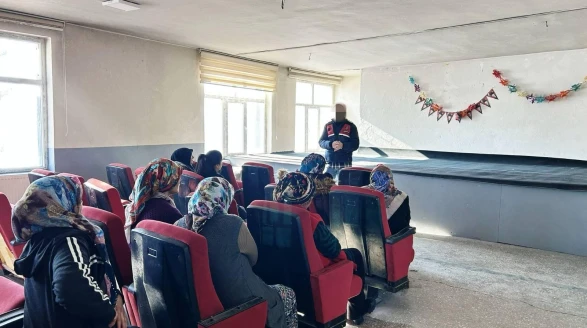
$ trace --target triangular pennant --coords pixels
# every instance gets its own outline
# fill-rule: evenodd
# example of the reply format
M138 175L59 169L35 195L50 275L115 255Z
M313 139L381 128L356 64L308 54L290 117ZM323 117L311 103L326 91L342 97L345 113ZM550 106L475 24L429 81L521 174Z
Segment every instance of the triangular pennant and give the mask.
M430 108L429 112L429 116L431 116L435 111L431 108Z
M484 96L480 102L482 104L488 107L492 107L491 106L490 104L487 96L485 96L485 98Z
M478 112L482 114L482 108L481 103L476 103L474 109L478 111Z
M431 106L432 106L433 102L432 99L429 98L425 100L422 106L421 110L424 110Z
M444 116L445 112L441 110L437 112L437 121L438 121Z
M456 113L455 120L459 122L460 123L462 118L460 113Z
M421 96L420 95L415 103L416 104L418 104L425 101L425 100L426 99Z
M472 121L473 116L472 111L467 111L467 115Z
M447 113L446 115L448 123L450 123L452 119L455 114L454 112L450 112L452 113Z

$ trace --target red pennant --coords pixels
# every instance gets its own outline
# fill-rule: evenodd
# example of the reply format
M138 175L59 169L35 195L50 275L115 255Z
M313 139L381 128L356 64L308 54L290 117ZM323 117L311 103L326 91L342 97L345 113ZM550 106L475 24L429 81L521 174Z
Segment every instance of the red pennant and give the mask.
M437 104L432 104L432 109L435 111L442 111L442 109L443 107Z
M425 98L421 96L420 95L415 103L416 104L418 104L425 101Z
M437 121L438 121L444 116L445 112L441 110L440 109L437 113Z
M430 108L429 112L429 116L431 116L435 111L431 108Z
M448 123L450 123L452 119L455 114L454 112L449 112L451 113L447 113L446 115Z
M494 90L492 89L488 92L487 96L497 100L499 100Z
M491 106L490 104L487 96L485 96L485 98L484 96L480 102L482 104L488 107L492 107Z
M460 124L462 117L460 113L456 113L455 120L459 122Z
M472 120L473 117L472 112L473 111L467 111L467 116Z

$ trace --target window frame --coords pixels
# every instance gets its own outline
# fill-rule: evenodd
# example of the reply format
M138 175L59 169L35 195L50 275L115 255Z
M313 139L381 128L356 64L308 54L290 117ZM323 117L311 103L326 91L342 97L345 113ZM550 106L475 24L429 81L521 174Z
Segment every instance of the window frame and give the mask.
M262 104L264 109L263 117L264 119L264 128L263 135L264 135L263 150L264 154L267 150L267 92L263 91L266 95L264 100L253 98L243 98L227 96L222 96L206 94L204 90L204 99L208 98L213 99L218 99L222 101L223 131L223 149L221 150L224 156L245 155L247 154L248 146L248 112L247 103L255 103ZM244 124L243 135L243 152L236 153L228 152L228 103L238 103L243 105L244 114L243 117ZM231 88L236 88L231 86L225 86ZM204 114L205 116L205 109Z
M322 109L328 107L332 110L335 104L335 98L336 86L332 84L315 82L301 79L296 79L296 93L295 108L299 107L304 107L305 115L304 119L305 123L304 130L304 148L303 152L317 151L320 147L314 148L310 148L308 138L309 132L308 128L309 126L308 122L309 112L310 109L318 109L318 126L321 126L320 121L320 113ZM331 104L329 105L322 105L314 104L315 85L317 85L331 87L332 91ZM312 103L310 104L297 102L297 87L298 83L307 83L311 85L311 97ZM319 141L316 139L316 143L318 146ZM318 134L321 135L322 131L321 129Z
M41 86L41 114L40 116L41 122L38 122L40 134L38 135L39 143L41 166L22 167L7 169L0 167L0 174L25 173L38 168L47 169L49 162L48 139L48 81L47 44L48 38L20 34L11 32L0 31L0 38L28 41L38 43L40 50L40 64L41 76L39 80L20 78L7 77L0 75L0 83L7 83L25 85Z

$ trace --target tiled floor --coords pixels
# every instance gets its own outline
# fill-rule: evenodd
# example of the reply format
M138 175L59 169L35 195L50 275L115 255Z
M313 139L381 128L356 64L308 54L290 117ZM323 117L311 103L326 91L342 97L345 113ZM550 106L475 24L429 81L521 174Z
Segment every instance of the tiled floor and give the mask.
M379 305L361 327L388 328L436 327L440 328L473 327L477 328L492 327L532 328L587 327L587 258L507 245L458 238L425 236L415 239L416 258L411 267L410 278L410 289L394 294L383 294Z

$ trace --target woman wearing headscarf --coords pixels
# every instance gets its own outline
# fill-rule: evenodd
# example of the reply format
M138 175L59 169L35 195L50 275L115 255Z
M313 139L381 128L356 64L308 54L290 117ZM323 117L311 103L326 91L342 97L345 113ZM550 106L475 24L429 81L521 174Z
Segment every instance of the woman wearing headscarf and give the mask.
M254 296L263 297L268 303L267 327L292 328L297 326L297 308L295 295L292 289L279 285L268 286L253 272L252 268L256 263L258 255L257 246L246 225L240 217L227 214L234 195L234 189L227 180L219 177L205 178L198 186L188 205L188 215L178 221L176 225L193 231L205 237L207 241L211 274L215 288L221 302L225 308L230 308L242 303Z
M179 148L173 152L171 156L171 160L176 162L177 164L181 166L183 170L194 172L195 172L195 169L193 163L194 163L193 150L194 149L184 148Z
M370 189L379 191L384 194L389 228L392 234L398 233L403 229L409 227L411 215L408 195L395 187L393 175L391 170L389 167L380 164L373 169L370 178L370 184L364 187Z
M323 262L326 267L335 261L347 259L355 263L356 267L355 274L361 277L363 281L363 287L360 294L350 299L349 302L347 317L347 323L354 325L359 325L363 323L365 314L373 311L375 307L375 300L366 298L364 291L365 273L363 258L359 250L355 249L341 249L340 243L337 239L326 226L319 215L314 213L310 213L310 217L312 221L313 237L316 247L320 254ZM305 174L298 172L292 172L283 178L277 185L274 191L274 200L278 202L292 205L307 209L313 199L316 189L314 180L309 177Z
M182 172L182 168L172 160L161 158L150 162L136 180L131 197L131 204L126 207L125 212L126 219L125 228L128 241L130 236L130 230L136 226L139 222L146 219L159 221L172 224L183 216L176 207L172 197L178 193L180 179Z
M323 174L326 166L326 159L321 155L313 153L305 157L302 162L299 171L300 172L305 174L314 180L316 190L314 199L314 203L316 210L328 226L330 222L329 217L329 193L331 188L336 184L331 174L327 173Z
M82 187L78 180L68 177L53 176L38 179L28 187L20 201L14 207L12 217L12 228L17 241L28 241L19 259L15 261L15 271L25 277L25 303L24 328L56 327L109 327L126 328L126 318L113 270L110 264L106 250L103 231L81 215L82 201Z

